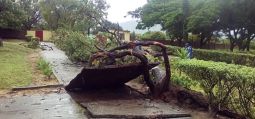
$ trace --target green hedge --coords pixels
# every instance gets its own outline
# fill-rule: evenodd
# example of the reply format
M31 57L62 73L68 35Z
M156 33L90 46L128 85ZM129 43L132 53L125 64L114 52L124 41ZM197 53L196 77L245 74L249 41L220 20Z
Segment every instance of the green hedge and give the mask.
M153 32L149 31L149 32L144 33L141 37L142 40L146 40L150 39L155 40L165 40L166 38L166 34L162 32L158 31Z
M221 62L206 61L193 59L191 60L180 60L175 63L174 67L181 71L190 77L190 78L199 82L205 93L208 97L210 105L210 107L213 107L219 110L223 107L226 107L250 118L255 118L255 109L254 105L255 97L255 68L240 65L228 64Z
M236 64L250 66L254 67L255 65L255 55L251 54L237 53L223 51L213 50L197 49L193 49L193 57L197 59L209 61L223 62ZM172 46L168 46L168 51L173 55L178 56L177 52L181 47Z

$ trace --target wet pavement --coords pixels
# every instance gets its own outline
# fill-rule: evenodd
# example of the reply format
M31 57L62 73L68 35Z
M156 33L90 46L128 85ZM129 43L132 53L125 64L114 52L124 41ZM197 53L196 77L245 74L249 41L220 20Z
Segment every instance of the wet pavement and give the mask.
M142 94L136 90L128 86L124 86L124 87L117 89L92 90L88 91L78 92L69 92L55 93L40 95L24 96L8 98L0 98L0 118L3 119L17 119L15 118L24 119L75 119L98 118L147 118L180 117L177 119L190 119L189 114L184 111L184 110L172 105L169 105L159 100L152 100L147 98ZM50 48L41 52L42 57L51 64L54 72L59 81L66 85L81 71L82 67L74 64L67 58L63 51L58 49L51 43L43 43L53 49Z
M104 118L108 117L123 118L148 118L152 117L163 118L161 117L168 118L185 117L189 117L190 115L185 113L185 112L180 110L180 108L167 104L161 101L154 101L147 99L133 99L129 100L116 100L100 101L85 103L80 103L88 110L92 117L96 117L100 118L100 117Z
M59 94L56 93L52 94L40 95L30 96L26 96L16 97L5 99L0 99L1 104L0 105L0 118L3 119L87 119L87 118L84 114L84 109L83 109L77 104L74 101L68 94Z
M45 42L41 42L42 46L43 44L46 50L43 50L41 53L42 58L49 62L50 62L51 65L53 70L54 75L56 76L60 83L66 85L81 71L82 67L82 66L72 63L68 58L63 51L58 49L53 43ZM48 47L45 47L46 46Z

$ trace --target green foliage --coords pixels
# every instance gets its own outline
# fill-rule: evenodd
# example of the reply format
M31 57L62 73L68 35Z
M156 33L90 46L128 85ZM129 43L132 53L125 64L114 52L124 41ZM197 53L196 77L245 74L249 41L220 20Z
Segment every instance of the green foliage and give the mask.
M24 12L19 5L14 2L12 1L14 0L0 0L0 28L18 29L20 29L22 28L22 25L25 20L25 14Z
M201 47L211 40L214 32L220 29L217 23L219 22L216 20L220 19L218 17L219 11L220 13L218 2L215 1L217 0L207 0L203 2L201 2L199 3L194 10L188 19L187 26L187 31L197 35L199 36L200 43L200 47Z
M0 37L0 47L3 47L3 41Z
M95 28L98 24L103 18L106 14L105 11L108 7L108 6L104 0L41 0L40 3L40 10L48 28L51 29L55 30L61 28L69 29L79 31L87 31L91 29L89 28Z
M184 48L180 48L182 49L177 50L177 56L182 59L189 59L187 50Z
M44 60L43 60L41 57L37 63L37 68L43 72L43 74L47 76L48 78L49 79L50 79L53 73L49 63Z
M147 39L151 40L149 39L156 40L165 40L166 38L166 37L165 33L161 32L148 32L144 33L141 37L142 40L147 40L145 39L149 40Z
M162 32L152 32L151 37L151 39L160 40L165 40L166 39L166 35Z
M234 53L225 51L213 50L197 49L193 49L193 57L202 60L210 61L223 62L236 64L250 66L255 67L255 55L242 53ZM182 47L170 46L169 45L168 50L172 55L178 56L178 50L182 49L180 48Z
M16 2L24 12L25 16L24 15L25 19L23 23L22 22L22 27L27 30L30 30L32 28L39 28L40 30L40 25L42 24L41 21L42 20L41 13L39 9L39 3L38 1L40 0L20 0L16 1Z
M209 99L210 106L219 109L223 107L228 107L250 118L254 118L255 114L254 109L253 102L255 98L255 69L250 67L243 66L218 62L195 60L179 60L174 66L183 72L191 78L200 82L200 84L204 91L207 95Z
M194 57L196 57L198 59L205 60L209 60L222 62L238 64L243 65L251 66L255 67L255 55L250 54L238 53L233 53L224 51L210 50L204 50L198 49L200 50L194 50Z
M249 51L250 42L255 38L255 30L254 26L255 20L254 14L255 10L253 6L255 5L255 0L149 0L146 5L128 13L134 17L142 19L137 26L137 28L142 29L149 28L157 24L161 24L163 31L164 29L171 38L179 41L179 46L184 41L188 39L188 33L199 35L200 45L201 48L212 39L213 36L217 36L216 32L223 32L227 36L230 41L230 50L233 51L234 47L238 46L240 50L245 50Z
M184 39L188 40L187 36L188 32L187 27L188 21L189 23L188 17L192 15L193 11L200 8L201 4L202 3L206 1L202 0L149 0L148 3L141 8L139 8L136 10L128 13L134 17L142 18L140 19L142 20L137 26L137 28L142 29L149 28L155 25L156 24L161 24L163 30L165 30L170 37L170 38L175 39L181 41Z
M34 49L38 48L39 46L39 38L35 37L28 37L27 41L28 39L29 43L28 41L28 47ZM30 39L29 40L29 38L30 38Z
M41 17L38 4L38 0L0 0L0 9L1 7L0 14L0 28L15 29L20 29L25 30L30 29L33 27L34 27L38 26L39 22L41 19Z
M134 31L130 34L130 39L132 40L136 40L137 39L136 34Z
M230 50L233 51L233 48L237 45L239 48L239 50L245 50L245 49L249 50L250 41L255 38L255 30L254 28L255 18L254 14L255 10L252 6L254 6L255 5L255 1L253 0L227 0L229 1L218 0L220 8L220 12L221 11L219 15L220 23L219 23L222 28L221 30L224 32L230 41Z
M28 35L24 36L26 37L26 41L28 42L32 40L33 36Z
M154 57L154 56L149 54L145 54L145 55L147 58L149 62L163 62L161 61L163 60L158 57Z
M250 45L250 48L254 50L255 50L255 41L252 41Z
M87 62L88 61L91 54L92 53L96 51L95 46L94 48L95 43L95 39L92 38L85 35L80 32L70 31L62 29L63 30L57 30L54 37L53 38L54 43L61 49L63 50L70 59L70 60L75 61L83 61Z
M193 87L191 86L196 86L197 84L197 82L191 79L187 76L181 73L181 71L178 75L178 71L174 71L176 72L172 72L171 77L171 81L176 85L178 85L188 89L190 89Z

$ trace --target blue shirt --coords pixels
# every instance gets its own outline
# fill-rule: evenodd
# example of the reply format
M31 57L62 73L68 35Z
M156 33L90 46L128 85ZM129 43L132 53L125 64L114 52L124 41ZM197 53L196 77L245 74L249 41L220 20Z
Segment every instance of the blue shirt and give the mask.
M193 55L192 51L192 47L190 46L189 45L186 49L188 53L188 58L191 59Z

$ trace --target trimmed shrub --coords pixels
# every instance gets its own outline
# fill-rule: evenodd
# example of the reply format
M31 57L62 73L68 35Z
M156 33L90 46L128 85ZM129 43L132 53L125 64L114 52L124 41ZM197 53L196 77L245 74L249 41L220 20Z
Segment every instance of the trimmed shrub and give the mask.
M255 50L255 41L251 41L250 45L250 49L251 49Z
M41 58L40 58L38 62L37 63L37 68L43 72L43 74L47 76L48 78L49 79L50 79L53 73L52 68L51 70L50 64Z
M193 57L197 59L209 61L223 62L236 64L250 66L255 66L255 55L250 54L238 53L229 52L223 51L213 50L197 49L193 49ZM171 55L178 56L178 52L177 51L181 49L181 47L173 46L168 46L168 51L169 51Z
M53 40L57 47L64 51L71 61L81 61L85 62L88 61L91 54L91 53L96 51L95 46L94 48L95 43L95 39L92 38L85 35L80 32L69 31L65 30L57 30L54 37L53 36Z
M171 80L173 84L178 85L187 89L191 89L193 87L191 86L196 86L197 84L197 82L189 78L188 76L181 74L182 73L177 71L173 70L175 71L172 70L171 75Z
M28 43L28 47L34 49L35 49L39 47L39 38L35 37L32 37Z
M198 60L193 59L191 60L180 60L174 64L174 67L178 69L190 77L190 78L199 82L202 88L208 97L211 109L221 110L221 109L226 107L250 118L255 118L255 109L254 105L255 95L255 69L250 67L242 66L240 65L228 64L221 62L217 62Z
M33 36L28 35L24 36L26 37L26 41L29 42L32 40Z
M166 38L166 37L165 33L157 31L158 32L148 32L144 33L141 37L142 40L149 40L147 39L156 40L165 40Z

